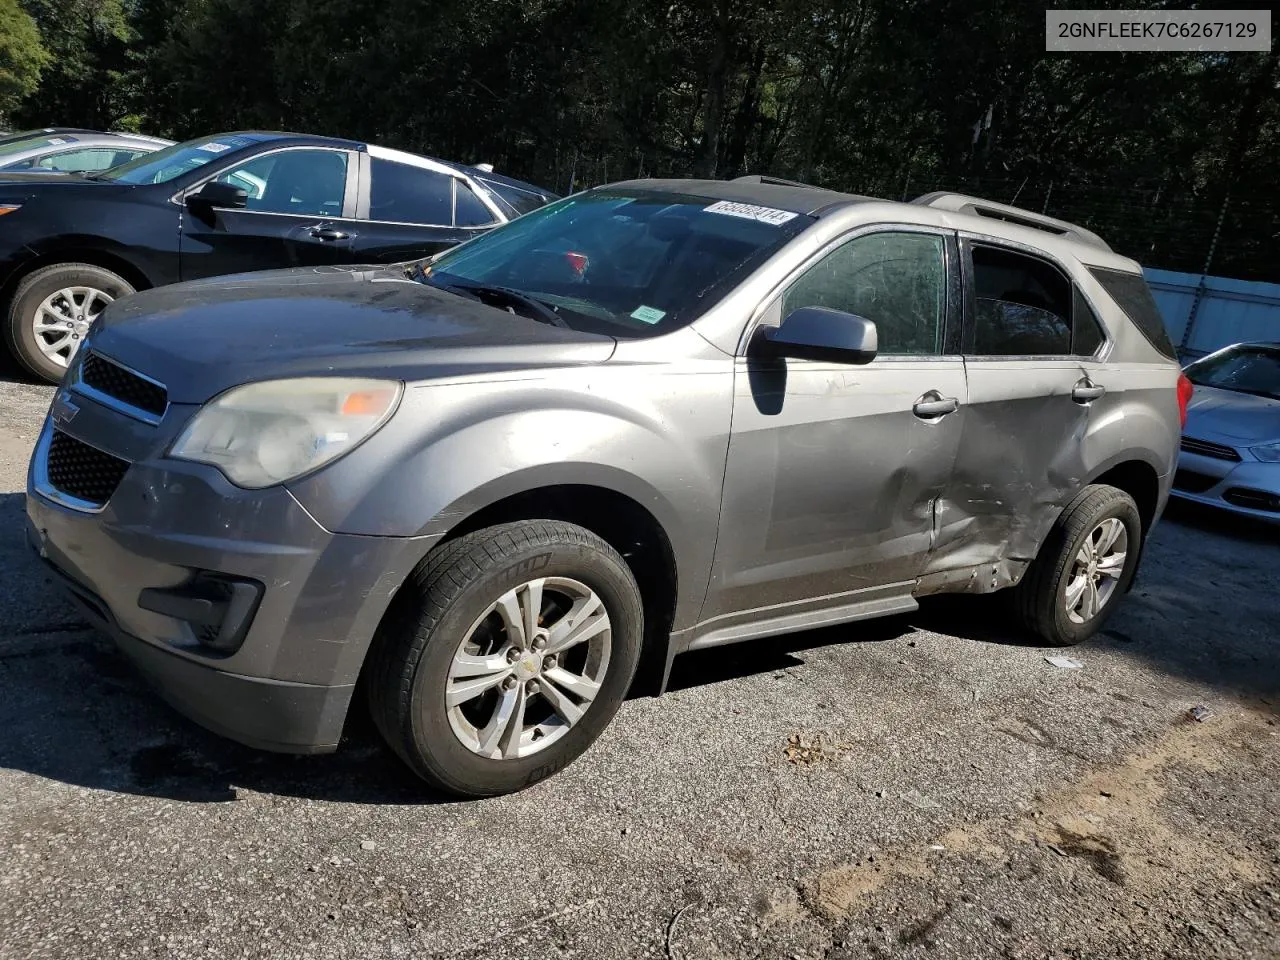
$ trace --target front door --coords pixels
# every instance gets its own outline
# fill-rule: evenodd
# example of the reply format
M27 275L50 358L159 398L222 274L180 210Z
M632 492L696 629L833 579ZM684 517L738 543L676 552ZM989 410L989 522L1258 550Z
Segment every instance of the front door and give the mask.
M354 218L355 182L351 152L325 148L290 148L257 155L219 173L216 179L244 188L249 198L244 209L183 210L180 264L182 280L268 269L348 263L353 261L353 248L361 226Z
M763 323L777 323L798 306L823 306L859 315L876 322L880 353L870 364L858 366L808 360L765 361L742 357L737 360L733 418L717 551L703 621L710 628L825 608L846 607L882 596L907 596L930 551L934 527L934 502L949 482L960 436L959 420L967 399L964 364L958 353L959 292L954 240L945 232L903 227L863 233L817 255L764 314Z

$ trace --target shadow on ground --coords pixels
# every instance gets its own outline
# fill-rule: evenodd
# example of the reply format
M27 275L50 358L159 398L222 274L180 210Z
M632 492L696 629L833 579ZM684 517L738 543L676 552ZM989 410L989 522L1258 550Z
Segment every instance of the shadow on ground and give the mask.
M427 789L380 742L360 702L354 703L345 740L337 754L319 757L291 757L254 751L207 733L162 704L110 641L89 630L47 584L42 568L23 546L22 495L0 494L0 562L5 572L5 629L0 646L0 765L80 786L194 802L234 801L239 790L366 804L414 804L448 802ZM1280 541L1274 531L1197 511L1175 510L1155 536L1142 579L1095 643L1149 662L1154 668L1237 695L1271 700L1280 689L1280 641L1275 620ZM1000 597L946 597L927 600L917 613L691 653L677 660L670 687L688 689L804 665L806 651L852 640L878 644L910 634L913 628L999 645L1035 645L1007 616Z

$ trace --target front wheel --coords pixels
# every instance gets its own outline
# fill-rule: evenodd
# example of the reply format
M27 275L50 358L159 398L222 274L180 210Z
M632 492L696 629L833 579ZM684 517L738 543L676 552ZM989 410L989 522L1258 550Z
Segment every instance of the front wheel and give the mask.
M1136 569L1142 538L1141 518L1133 499L1121 489L1099 484L1086 487L1061 514L1015 594L1018 612L1026 626L1049 645L1066 646L1081 643L1099 630L1131 582Z
M580 526L550 521L528 521L485 528L441 545L428 556L410 578L376 638L367 682L372 718L386 741L411 768L433 785L457 795L479 797L520 790L556 772L583 753L618 711L636 671L643 637L643 608L638 588L624 560L608 544Z
M110 302L134 292L134 288L120 276L100 267L83 263L64 263L41 268L22 279L8 305L5 338L15 359L32 374L49 382L59 382L93 323Z

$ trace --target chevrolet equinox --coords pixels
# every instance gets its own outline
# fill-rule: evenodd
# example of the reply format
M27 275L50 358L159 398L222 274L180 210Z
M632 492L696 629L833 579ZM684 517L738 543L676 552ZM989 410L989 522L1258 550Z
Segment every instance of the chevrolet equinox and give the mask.
M430 784L469 797L519 790L578 757L613 718L640 668L660 693L680 652L913 610L927 594L1010 592L1021 621L1046 645L1073 645L1095 633L1129 587L1144 543L1167 500L1189 391L1138 266L1080 226L954 193L892 203L757 176L729 182L645 180L603 187L561 200L427 260L388 267L317 267L182 283L114 301L91 328L54 399L29 469L29 539L51 570L174 706L208 728L255 747L290 752L334 751L358 688L389 746Z

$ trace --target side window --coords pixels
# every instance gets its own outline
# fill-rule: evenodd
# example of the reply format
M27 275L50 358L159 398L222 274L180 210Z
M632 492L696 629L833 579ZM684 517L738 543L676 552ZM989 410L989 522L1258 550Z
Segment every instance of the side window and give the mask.
M985 246L973 246L972 254L975 309L972 353L979 356L1025 356L1068 355L1072 353L1071 320L1073 305L1073 287L1067 277L1049 263L1017 252Z
M330 150L298 149L259 156L219 175L217 179L244 188L248 194L246 209L259 212L342 217L347 174L347 154Z
M43 157L34 165L38 168L73 173L105 170L116 164L115 157L119 151L109 148L86 148Z
M941 355L945 324L947 282L943 238L934 234L885 232L862 236L843 244L806 270L783 295L782 318L801 306L821 306L858 315L875 322L881 355Z
M1100 322L1081 291L1076 287L1074 294L1072 325L1072 353L1077 356L1088 357L1094 355L1105 339Z
M453 224L453 176L375 157L371 161L370 220L448 226Z
M493 223L494 218L491 212L464 181L457 179L456 184L455 213L455 225L461 227L484 226Z

